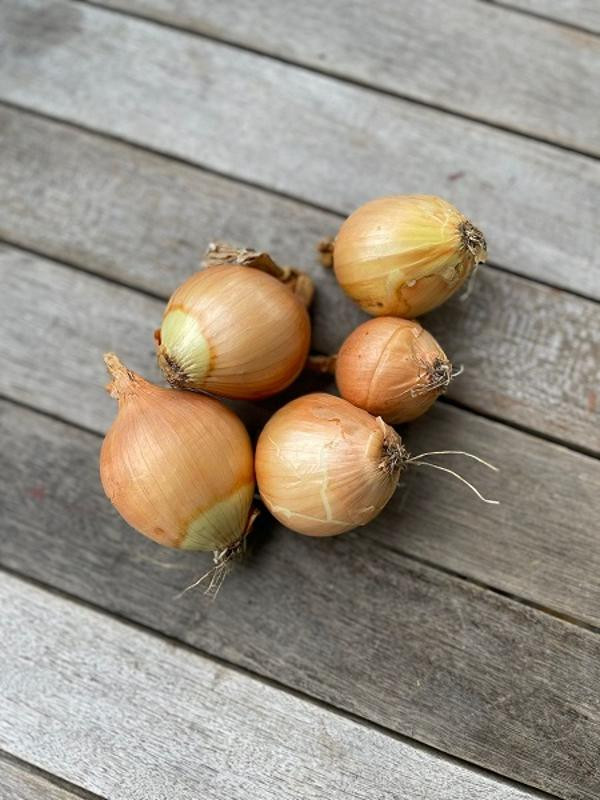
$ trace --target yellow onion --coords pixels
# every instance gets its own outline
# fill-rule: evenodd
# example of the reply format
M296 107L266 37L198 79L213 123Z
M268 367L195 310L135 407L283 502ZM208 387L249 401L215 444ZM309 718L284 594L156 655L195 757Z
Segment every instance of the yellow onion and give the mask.
M342 345L335 363L335 376L340 393L346 400L376 416L381 416L388 424L396 424L413 420L429 409L436 399L446 388L452 376L452 366L439 344L418 322L392 317L381 317L365 322L353 331Z
M269 510L282 524L297 532L314 536L328 536L342 533L372 520L387 503L396 488L400 472L407 457L400 437L391 427L341 398L323 393L305 395L285 405L268 421L259 438L255 462L257 482L262 499Z
M297 294L274 277L259 270L235 264L222 264L210 267L193 275L173 293L166 308L160 330L155 333L159 363L168 381L175 387L199 390L234 398L257 399L277 393L290 384L299 374L305 363L310 343L310 320L305 306Z
M113 379L107 390L118 400L118 414L103 442L100 457L100 476L106 494L120 514L133 528L163 545L190 550L214 550L235 549L243 540L252 516L251 507L254 490L253 453L248 433L239 418L217 400L203 395L155 386L122 365L115 355L109 354L104 358Z
M440 305L463 284L477 264L486 258L486 244L483 235L452 205L439 197L423 195L382 197L367 203L350 215L342 225L334 242L333 261L336 277L345 292L370 314L377 316L389 315L411 318L422 314Z

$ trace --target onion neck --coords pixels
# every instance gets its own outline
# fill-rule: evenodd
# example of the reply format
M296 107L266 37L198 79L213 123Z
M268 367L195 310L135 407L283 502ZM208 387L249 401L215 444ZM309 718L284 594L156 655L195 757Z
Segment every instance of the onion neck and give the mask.
M108 371L112 379L106 388L110 395L119 401L120 403L127 398L135 395L144 382L142 378L134 372L126 367L114 353L108 353L104 355L104 361Z
M248 248L236 248L226 243L221 242L210 244L206 252L202 266L207 267L231 264L253 268L270 275L278 280L289 288L308 309L311 305L314 294L314 283L308 274L291 267L282 267L274 261L268 253L258 251Z

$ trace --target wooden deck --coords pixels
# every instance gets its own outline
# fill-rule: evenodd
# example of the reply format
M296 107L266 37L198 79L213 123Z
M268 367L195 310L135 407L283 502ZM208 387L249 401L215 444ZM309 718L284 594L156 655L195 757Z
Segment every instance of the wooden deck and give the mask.
M0 796L2 800L153 799L527 800L534 797L599 800L600 783L600 268L598 261L600 188L600 4L594 0L308 1L110 0L0 0L0 358ZM229 578L215 604L195 592L176 597L208 564L206 555L165 551L129 530L104 498L96 471L100 438L115 414L100 354L114 348L128 365L158 381L151 337L170 291L197 267L200 252L215 238L270 250L277 259L310 270L319 286L314 315L314 349L331 353L362 316L315 261L315 242L335 231L342 217L371 196L397 192L438 192L474 219L489 239L491 263L481 269L469 301L453 300L425 321L464 372L429 416L403 431L412 451L453 448L474 452L501 467L499 477L460 465L501 506L484 506L451 478L414 470L383 514L365 529L323 542L291 534L262 515L250 559ZM275 405L237 407L255 432Z

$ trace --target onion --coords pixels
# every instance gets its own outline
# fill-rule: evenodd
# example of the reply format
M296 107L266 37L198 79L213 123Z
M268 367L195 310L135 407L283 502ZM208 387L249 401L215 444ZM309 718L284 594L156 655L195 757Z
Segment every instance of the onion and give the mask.
M182 549L223 551L219 557L228 558L241 546L253 516L251 508L254 490L253 459L252 447L247 431L237 416L214 398L155 386L122 365L115 355L109 353L104 359L113 379L107 390L119 401L118 414L103 442L100 457L100 476L106 494L122 517L134 528L160 544Z
M376 517L388 502L397 487L400 474L406 466L429 467L452 475L470 488L483 502L497 504L497 500L488 500L470 483L455 471L422 459L426 457L451 454L466 456L497 472L495 467L477 456L462 451L444 450L409 456L398 433L382 420L338 397L322 393L315 393L293 400L278 411L267 423L258 440L255 460L256 478L261 497L270 512L284 525L298 533L319 537L336 535L366 524Z
M282 407L267 423L258 440L255 464L258 487L263 501L271 513L283 524L297 532L314 536L328 536L342 533L372 520L386 504L396 488L400 472L407 456L399 435L385 423L338 397L318 392L299 398Z
M364 322L350 334L341 347L335 363L335 376L340 393L346 400L376 416L381 416L389 425L412 421L429 409L436 399L446 388L452 377L452 366L439 344L418 322L392 317L381 317Z
M305 306L299 296L276 278L260 270L234 264L222 264L201 271L192 276L173 293L166 308L160 330L155 333L159 363L169 383L178 388L201 390L232 398L257 399L277 393L290 384L299 374L305 363L310 343L310 320Z
M388 315L410 318L420 315L440 305L463 284L477 264L486 258L486 244L483 235L453 206L439 197L424 195L406 195L380 198L367 203L348 217L342 225L334 242L333 261L336 277L343 289L367 312L376 316Z

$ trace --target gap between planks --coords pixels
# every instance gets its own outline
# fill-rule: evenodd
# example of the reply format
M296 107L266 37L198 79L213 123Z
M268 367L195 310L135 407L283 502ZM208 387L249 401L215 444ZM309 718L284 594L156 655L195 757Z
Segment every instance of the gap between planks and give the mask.
M197 268L198 255L214 235L241 244L259 244L285 263L295 263L298 255L314 253L314 241L338 228L339 216L314 210L292 200L278 201L268 192L259 192L121 142L105 141L100 136L6 108L0 114L5 133L1 177L6 209L0 232L12 246L103 277L132 288L141 288L149 299L161 299ZM596 304L564 290L553 291L531 279L484 267L478 275L477 290L467 305L453 299L424 321L455 361L470 366L466 374L450 387L449 395L459 406L540 434L585 453L600 449L593 399L600 379L600 335ZM367 317L343 297L331 273L309 259L304 266L320 284L313 310L313 347L320 352L334 352L348 333ZM548 382L548 363L553 363L563 378ZM145 220L154 220L151 232ZM554 320L563 320L557 329Z
M576 617L548 607L527 598L502 589L482 580L410 552L394 546L380 539L374 539L374 545L415 563L507 599L552 617L562 622L590 632L596 635L600 634L600 627ZM98 431L71 421L69 419L0 393L0 401L25 410L93 436L101 440L105 437ZM3 565L0 570L22 578L65 597L76 598L77 596L53 586L10 567ZM102 609L122 620L146 629L144 625L135 622L124 616ZM103 607L77 597L82 604L98 609Z
M482 116L470 114L463 110L426 100L413 95L384 87L370 81L362 80L348 73L321 68L314 64L305 63L265 49L253 46L239 40L201 31L169 20L112 4L103 3L102 0L68 0L68 2L84 5L117 14L130 19L135 19L180 33L193 36L260 57L266 58L281 64L338 81L342 83L425 108L506 133L519 136L528 140L551 146L563 151L577 154L595 160L600 160L600 155L595 151L582 146L571 145L513 126L494 121ZM516 11L527 17L546 20L543 15L528 13L510 6L492 1L488 4L509 12ZM549 18L549 23L561 25ZM595 33L581 29L585 33ZM569 28L577 26L563 25Z
M2 792L2 800L109 800L109 798L93 793L35 765L8 752L0 750L0 788ZM0 686L2 680L0 675Z
M41 593L50 596L49 607L54 604L51 598L57 598L59 604L65 601L102 618L107 625L112 621L152 641L161 642L196 659L201 659L242 679L250 679L273 690L281 696L286 695L344 722L356 725L365 730L397 742L433 760L438 764L460 769L482 781L490 781L507 788L506 800L513 800L511 790L515 791L515 800L520 800L521 796L518 792L523 791L522 800L537 798L551 800L556 796L472 763L385 727L359 715L342 709L300 690L203 650L199 647L190 645L180 639L131 619L30 576L26 576L5 566L0 566L0 575L11 576L15 581L11 595L16 596ZM14 766L16 771L28 772L36 776L41 784L46 784L48 794L33 795L19 800L41 800L47 796L52 800L69 800L72 796L84 800L105 800L104 796L92 792L60 776L10 753L0 750L0 762ZM48 784L57 790L54 794L47 788ZM66 615L56 614L55 619L66 618ZM464 800L471 800L469 794Z
M147 153L222 179L234 184L239 184L248 188L293 202L322 213L333 214L343 219L348 215L343 211L330 206L321 205L301 196L231 173L212 167L208 164L122 136L113 132L86 125L80 122L0 97L0 107L4 107L32 117L42 119L106 141L132 148L140 152Z
M573 452L595 459L600 459L600 452L568 439L553 435L545 430L540 430L512 419L508 419L479 407L473 407L456 398L444 394L439 397L437 401L490 421L505 425L523 433L563 447ZM142 287L96 271L79 263L57 258L44 252L21 244L4 236L0 238L0 243L22 252L101 280L108 284L129 290L154 300L165 301L169 295L156 293ZM92 428L21 400L11 397L0 392L0 399L5 399L16 404L90 433L98 433ZM600 304L600 302L582 296L580 299ZM321 351L311 350L317 354ZM530 283L540 283L538 280Z
M546 11L539 11L525 2L520 5L509 0L477 0L485 4L494 5L509 11L515 12L524 16L542 20L560 27L567 28L587 35L600 36L600 28L595 28L590 26L582 25L575 21L575 17L571 17L566 15L560 16L553 16Z
M237 184L267 195L278 197L323 214L336 216L341 223L349 214L334 207L315 203L304 197L286 192L265 184L261 184L230 173L220 171L207 165L121 136L34 108L0 98L0 106L23 115L69 129L120 146L126 147L143 154L148 154L223 180L233 185ZM53 260L89 274L105 278L113 283L142 293L155 299L163 300L167 298L168 294L153 292L143 286L125 281L90 269L81 263L62 258L57 258L45 252L23 244L4 234L0 241L28 252ZM541 277L525 274L506 264L488 259L483 266L557 291L563 292L583 300L600 304L600 299L579 291L572 287L566 288ZM68 0L72 2L81 2L95 6L87 0Z
M134 640L139 637L147 639L144 647L135 652L151 653L155 658L156 643L160 642L176 650L163 650L163 655L174 660L179 653L188 654L194 664L200 666L204 660L216 672L223 667L229 674L237 676L243 682L250 680L274 690L274 696L281 698L287 696L314 709L314 713L320 718L319 710L330 719L338 719L340 725L355 725L364 730L366 736L385 736L384 742L391 740L405 746L404 755L410 757L412 751L430 759L430 769L464 770L465 775L483 783L490 781L490 786L505 787L507 800L522 798L550 798L554 796L454 757L376 724L354 714L348 713L318 699L246 669L241 668L225 660L205 653L165 634L110 612L103 608L87 602L35 580L15 575L11 595L23 600L25 606L29 599L51 607L61 605L65 601L85 611L74 610L76 620L73 632L77 637L77 618L87 616L86 611L96 616L96 624L104 635L109 630L115 630L123 641ZM45 780L69 791L68 798L74 795L84 800L104 800L101 796L90 792L11 755L0 754L0 763L4 761L38 774ZM53 615L54 620L69 618L71 626L73 617L72 611L69 615L57 613ZM134 633L121 635L120 627ZM230 696L233 703L239 702L234 694ZM63 794L57 794L56 800L63 800ZM159 669L163 666L160 660L156 662ZM0 569L8 575L12 575L11 571ZM44 595L48 595L49 601L44 601ZM35 795L30 800L39 800ZM116 629L110 622L116 623ZM110 640L104 644L110 646Z
M215 605L190 596L174 604L172 599L193 565L176 552L162 553L178 571L153 567L155 545L128 530L102 497L93 460L97 439L32 415L13 413L8 403L3 414L6 432L26 430L21 451L10 439L4 455L9 485L29 487L20 475L45 482L49 489L45 504L15 493L15 505L9 499L6 534L2 546L3 562L100 604L259 672L289 683L336 706L471 761L566 797L595 797L596 775L587 769L600 719L593 691L598 637L488 592L372 546L363 534L320 543L284 533L279 526L271 525L278 541L257 543L251 569L237 571ZM559 731L568 736L579 762L564 761L564 751L548 754L552 769L540 775L538 759ZM499 728L513 742L495 744ZM518 762L506 756L525 747ZM521 667L515 676L508 667L516 662ZM79 465L70 473L59 464ZM580 764L586 764L586 773L576 777Z
M157 152L172 152L196 163L208 162L222 174L245 176L250 182L278 187L283 192L347 210L370 194L427 189L450 197L464 212L474 213L492 240L497 239L501 262L523 263L526 274L539 275L599 296L588 257L594 219L590 201L576 215L573 210L587 191L593 191L596 169L586 157L566 154L559 161L553 148L444 116L433 110L412 108L409 104L262 59L240 52L234 61L221 45L188 37L188 48L180 47L183 34L158 29L151 23L126 19L99 8L66 2L53 4L50 31L45 23L40 2L29 0L23 6L7 3L7 74L1 85L4 98L43 109L60 119L71 118L155 148ZM186 105L166 98L159 107L150 99L146 116L139 116L140 92L153 98L167 80L163 68L167 61L178 75L191 105L187 115L182 110ZM235 92L229 109L222 94L237 85L239 100L255 98L245 113L246 135L229 143L231 113L236 114ZM329 152L330 180L323 179L323 170L298 172L293 161L315 165L323 152ZM22 54L27 46L34 48L40 78L34 82L27 77L34 66ZM350 103L354 109L351 121L340 130L337 118ZM198 101L204 104L202 117L210 120L210 128L195 125ZM97 71L104 72L108 58L114 80L97 81ZM262 145L267 129L281 144L275 149ZM348 164L354 164L358 181L344 175ZM54 32L64 28L66 37L57 48ZM455 184L452 174L461 166L464 179ZM79 86L82 101L73 106L72 95ZM78 80L74 85L74 58L81 67ZM399 147L405 156L401 170L396 165ZM561 269L566 257L571 264L570 274ZM422 149L423 135L428 143L428 159ZM82 63L78 53L84 49L90 54ZM110 43L122 36L121 49ZM321 147L315 152L315 136ZM289 91L281 92L282 81Z

